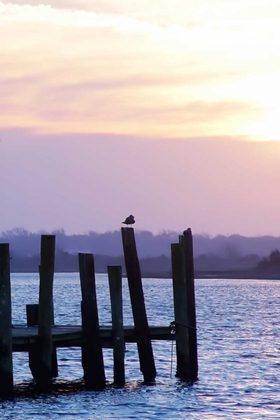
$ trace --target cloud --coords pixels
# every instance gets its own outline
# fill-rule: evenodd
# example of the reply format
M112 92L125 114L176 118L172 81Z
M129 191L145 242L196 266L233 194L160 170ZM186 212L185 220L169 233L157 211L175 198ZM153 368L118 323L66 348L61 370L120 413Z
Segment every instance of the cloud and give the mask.
M55 9L66 9L77 10L94 11L100 13L107 13L111 14L116 13L121 13L121 8L119 5L119 3L114 5L112 1L95 1L94 4L88 0L79 0L79 3L75 0L60 0L58 3L57 0L19 0L15 1L7 0L2 0L0 3L7 5L32 6L39 6L43 5L46 6L50 6Z
M252 103L240 101L190 100L171 101L167 98L161 98L161 89L165 87L166 80L153 84L148 79L139 83L137 79L125 80L113 80L108 83L87 83L75 86L50 86L39 90L34 94L30 95L30 101L26 108L33 113L43 126L55 127L60 122L67 122L68 130L82 122L81 131L88 132L96 127L103 133L110 123L111 127L110 131L122 132L139 133L139 129L143 135L149 131L155 134L161 134L168 137L174 132L181 137L187 132L193 135L201 135L206 126L209 134L215 134L211 129L217 130L219 124L221 132L216 134L226 134L226 129L228 125L253 116L257 118L261 110ZM172 80L168 81L172 88Z
M180 93L181 89L215 82L219 77L218 73L169 74L168 72L160 74L130 74L125 77L120 74L110 74L103 78L98 74L93 76L91 81L83 81L70 83L66 81L60 81L60 72L53 72L48 75L37 73L32 76L12 77L7 76L0 81L1 96L0 101L0 108L2 112L2 124L9 115L9 120L14 119L16 124L29 123L44 131L72 130L79 131L79 123L85 133L97 129L102 132L106 131L108 122L111 126L110 131L135 133L145 134L145 130L157 135L161 132L163 136L178 135L182 136L186 133L200 135L202 128L223 120L225 125L232 120L237 121L247 115L259 112L258 108L249 102L225 100L195 100L185 97L171 99L161 94L168 91ZM231 73L223 77L235 79L238 75ZM208 134L215 134L210 128ZM225 134L226 129L221 129L225 131L216 134Z
M9 0L2 0L1 4L24 5L38 6L42 4L51 6L57 9L65 9L94 11L100 13L131 15L132 16L145 16L150 19L152 18L157 19L164 18L170 22L185 22L190 19L198 21L207 20L214 22L221 21L233 21L249 19L253 20L258 18L274 18L279 10L279 4L278 0L270 0L269 7L260 0L241 2L236 2L233 4L224 2L220 0L213 0L205 5L205 0L189 0L187 3L183 0L175 0L171 3L160 0L155 0L152 2L148 0L124 0L120 2L116 0L97 0L93 2L90 0L81 0L78 2L74 0L61 0L58 2L55 0L19 0L15 1Z
M274 126L269 138L276 138L279 132L276 116L280 107L273 97L273 81L279 77L279 59L275 53L278 49L278 37L273 36L273 31L280 32L271 16L259 16L263 9L259 0L254 6L251 17L241 4L235 5L242 15L238 18L234 8L217 0L209 6L199 0L187 2L177 1L167 3L130 1L90 2L85 0L80 3L68 1L58 2L0 2L0 20L2 41L0 47L0 106L1 110L0 124L24 124L45 131L73 130L78 133L81 127L86 132L97 130L104 133L110 123L110 132L160 135L170 137L173 133L177 136L194 135L253 134L260 132L265 137L268 127ZM256 119L260 120L262 127L256 125Z

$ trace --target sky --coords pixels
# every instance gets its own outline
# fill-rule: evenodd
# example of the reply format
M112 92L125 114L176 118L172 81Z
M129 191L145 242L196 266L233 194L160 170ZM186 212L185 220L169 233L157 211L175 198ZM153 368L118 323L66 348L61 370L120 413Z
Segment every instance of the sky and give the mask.
M75 1L71 0L19 0L15 2L0 1L0 198L0 231L21 227L34 231L64 228L69 234L94 230L100 232L119 229L124 218L131 213L135 215L137 229L158 232L165 230L180 231L190 226L194 232L207 234L280 235L280 209L278 168L280 163L280 23L280 0L248 0L229 2L218 0L172 0Z

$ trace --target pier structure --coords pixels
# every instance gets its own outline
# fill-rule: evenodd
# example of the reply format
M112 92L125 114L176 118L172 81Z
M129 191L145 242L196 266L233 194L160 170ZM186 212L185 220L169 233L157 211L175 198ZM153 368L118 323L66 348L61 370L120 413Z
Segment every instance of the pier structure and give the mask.
M81 325L56 325L54 321L53 294L53 287L55 263L55 235L41 235L41 258L39 268L39 304L26 304L26 326L12 326L11 314L12 310L10 272L10 259L9 244L0 244L0 397L13 394L13 352L29 352L29 368L38 386L50 387L53 379L59 374L56 352L56 348L81 347L81 363L83 368L85 389L100 390L106 388L106 381L102 348L112 348L114 364L114 385L120 387L125 386L125 343L137 343L140 370L146 383L155 382L156 370L152 344L153 340L174 340L176 344L177 367L176 376L185 381L191 382L196 381L198 374L196 317L193 260L193 247L191 230L187 229L184 234L179 236L178 243L171 244L172 274L174 313L174 320L169 325L149 326L144 299L140 266L138 257L134 231L133 227L126 227L121 230L126 273L124 277L121 266L108 266L108 278L111 304L112 322L111 327L104 327L99 319L94 261L94 254L78 253L81 293ZM123 325L122 285L123 279L128 282L134 325L130 326Z

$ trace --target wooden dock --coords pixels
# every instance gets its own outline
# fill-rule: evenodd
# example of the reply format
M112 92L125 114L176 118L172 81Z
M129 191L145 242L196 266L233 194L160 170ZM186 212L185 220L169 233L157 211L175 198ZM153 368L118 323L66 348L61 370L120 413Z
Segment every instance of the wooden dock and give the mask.
M39 304L26 304L26 325L12 326L11 313L12 315L9 244L0 244L0 397L10 396L13 392L13 352L29 352L29 367L34 379L39 386L44 388L52 386L52 379L58 376L58 368L56 348L81 347L81 362L84 373L84 381L86 389L101 390L106 387L106 382L103 355L103 348L113 348L114 378L114 385L120 387L125 386L125 343L136 343L138 352L140 370L146 383L153 383L157 375L153 352L152 341L157 340L174 340L176 344L177 367L176 376L185 381L192 382L196 380L198 374L194 276L193 269L193 250L191 229L187 229L178 239L178 243L171 245L174 314L174 321L165 326L149 326L147 317L139 262L133 228L129 227L121 229L126 272L134 325L130 326L123 325L122 283L123 279L121 266L108 266L108 278L111 304L112 326L102 326L99 320L94 261L93 254L78 254L81 292L81 325L55 325L53 302L53 288L55 261L55 235L41 235L41 259L39 269Z
M60 325L58 326L52 326L52 343L55 348L78 347L82 347L82 345L86 343L86 337L84 336L82 326L66 325L64 326ZM38 326L31 327L23 326L17 327L17 326L12 329L12 346L13 352L27 352L38 343ZM160 326L150 326L149 329L151 340L175 340L177 335L172 333L172 327ZM103 348L113 348L113 331L111 327L101 327L99 328L102 345ZM124 334L125 343L141 343L143 337L137 332L133 326L126 326L123 328Z

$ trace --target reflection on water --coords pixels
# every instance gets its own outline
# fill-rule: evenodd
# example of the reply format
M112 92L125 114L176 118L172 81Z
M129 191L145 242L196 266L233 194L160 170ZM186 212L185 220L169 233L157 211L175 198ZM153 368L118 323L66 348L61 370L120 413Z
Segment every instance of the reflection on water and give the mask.
M113 379L112 350L103 349L108 386L104 392L88 392L83 389L80 349L58 349L59 377L52 392L47 394L38 393L32 384L32 378L29 371L27 353L14 353L14 374L16 386L16 396L14 401L1 401L1 419L82 419L183 419L187 418L202 419L235 419L280 418L280 397L278 373L280 368L279 317L280 305L280 282L274 281L196 279L199 374L199 381L191 386L174 378L176 360L171 360L172 342L152 342L157 370L156 386L143 385L135 344L126 344L126 386L122 389L115 389L111 384ZM55 323L60 324L80 324L80 294L78 274L57 274L54 284ZM154 325L169 325L174 318L171 279L144 279L143 283L149 322ZM13 323L25 324L25 304L38 303L38 276L34 274L16 274L12 278ZM107 275L97 275L97 289L100 323L109 326L111 318ZM133 324L127 285L124 279L124 314L125 324ZM171 368L174 374L170 378Z

